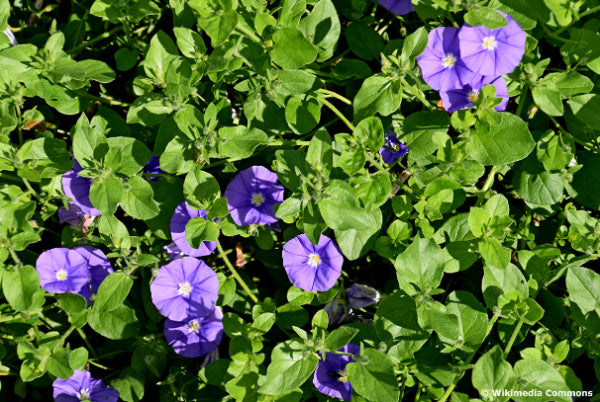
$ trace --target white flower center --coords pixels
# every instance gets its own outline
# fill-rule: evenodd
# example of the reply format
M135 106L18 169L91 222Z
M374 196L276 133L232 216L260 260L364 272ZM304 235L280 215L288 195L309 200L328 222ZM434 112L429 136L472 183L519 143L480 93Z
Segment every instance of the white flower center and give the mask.
M178 285L178 294L187 297L191 292L192 288L190 284L186 281Z
M451 53L449 53L445 55L442 60L443 62L443 66L446 68L454 66L455 62L456 64L456 59L454 55Z
M316 267L320 264L321 260L321 259L319 255L315 253L311 253L308 257L307 262L307 264L312 265L310 266Z
M256 192L251 195L251 203L256 206L260 206L265 200L264 196L260 192Z
M399 150L399 144L394 142L393 142L389 145L394 151L398 152Z
M198 333L200 329L200 323L196 320L192 320L192 321L188 323L188 328L190 332Z
M78 392L77 397L78 397L80 401L89 401L90 394L89 392L89 388L86 388L82 389Z
M489 50L494 51L497 46L498 43L497 42L495 38L496 37L490 36L486 37L485 37L483 41L483 48Z
M341 382L348 382L348 376L345 372L344 370L340 370L339 372L338 370L338 380Z
M474 102L478 100L478 91L472 90L468 95L468 99L470 102Z
M55 276L57 280L62 281L66 280L68 276L68 274L66 270L65 269L61 269L57 271Z

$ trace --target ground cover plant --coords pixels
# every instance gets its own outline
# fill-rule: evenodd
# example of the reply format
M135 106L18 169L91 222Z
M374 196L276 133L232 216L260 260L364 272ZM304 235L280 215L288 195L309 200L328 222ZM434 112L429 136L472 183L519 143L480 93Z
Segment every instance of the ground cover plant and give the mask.
M337 401L547 401L598 400L600 369L600 277L597 272L600 243L600 112L600 25L598 0L412 0L84 0L80 1L0 0L0 151L0 399L14 401Z

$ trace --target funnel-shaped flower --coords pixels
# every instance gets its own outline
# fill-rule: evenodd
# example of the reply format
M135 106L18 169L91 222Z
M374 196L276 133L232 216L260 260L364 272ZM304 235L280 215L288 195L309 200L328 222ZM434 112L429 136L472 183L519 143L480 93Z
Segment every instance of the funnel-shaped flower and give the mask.
M349 382L346 372L346 365L355 361L351 356L337 354L326 352L325 359L319 362L315 371L313 379L313 384L321 393L348 401L352 400L352 387ZM349 343L345 346L337 351L356 355L360 355L360 348L357 344Z
M40 278L40 284L42 288L51 293L67 293L65 292L79 293L84 286L88 285L89 281L89 272L87 262L85 258L75 251L64 248L55 248L44 252L39 256L36 262L36 270Z
M404 15L414 11L414 8L411 0L377 0L379 4L391 12L400 15Z
M117 402L119 398L119 392L111 387L106 387L102 380L92 378L90 372L75 369L73 375L68 379L57 378L53 383L53 395L55 402L78 402L83 401L106 402Z
M464 88L451 90L444 92L440 92L440 96L445 110L449 112L454 112L458 110L472 108L474 103L478 98L481 88L488 84L494 85L496 89L496 96L502 98L502 102L494 107L495 110L500 111L505 110L508 102L508 92L505 79L501 76L497 78L489 77L481 77L470 84L463 87Z
M174 321L183 321L191 317L203 317L211 312L218 297L218 278L212 269L199 259L188 257L175 260L160 268L150 287L152 301L162 315Z
M228 185L224 194L228 201L228 205L231 216L235 223L241 226L252 224L270 224L280 220L275 215L273 208L274 205L283 202L284 187L277 183L278 179L277 174L261 166L253 166L240 172Z
M477 26L473 27L468 25L463 26L458 34L461 58L468 68L482 75L495 77L512 72L519 64L524 54L526 38L526 34L517 22L507 14L500 12L508 20L508 25L495 29L489 29L483 26Z
M390 164L405 155L409 151L405 144L398 140L395 133L391 131L388 131L385 136L386 142L384 146L380 148L379 153L385 163Z
M175 321L167 319L164 325L164 333L169 345L171 345L176 353L189 358L195 358L206 354L216 349L221 341L223 333L222 314L219 308L215 307L207 316L192 318L182 321Z
M83 177L77 174L83 170L75 158L73 158L74 164L73 168L62 176L62 184L63 190L66 196L72 199L74 204L85 214L93 216L100 216L101 212L92 205L89 196L90 188L92 184L92 180L89 178Z
M291 282L295 286L306 291L325 291L331 289L336 282L340 275L343 262L343 257L339 250L332 240L325 235L321 235L318 245L314 245L305 234L301 234L290 240L284 245L282 254L284 267Z
M461 55L462 55L458 39L459 29L452 27L438 27L429 32L428 37L428 43L424 52L417 57L418 64L421 69L424 81L433 89L446 91L452 89L458 89L469 83L473 80L475 73L464 64Z

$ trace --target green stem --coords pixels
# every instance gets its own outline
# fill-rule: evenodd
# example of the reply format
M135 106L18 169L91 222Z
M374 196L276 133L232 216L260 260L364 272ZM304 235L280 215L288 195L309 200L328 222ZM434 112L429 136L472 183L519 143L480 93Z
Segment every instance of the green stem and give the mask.
M484 192L488 191L493 184L495 175L497 172L497 166L492 166L485 183L480 192Z
M421 90L417 88L412 94L418 99L427 107L432 110L437 108L436 107L436 106L427 100L424 94ZM401 78L401 81L402 85L409 88L413 88L406 80L405 78Z
M355 126L339 111L336 107L324 98L317 94L316 99L321 103L326 106L340 118L352 132L355 130Z
M22 181L18 178L7 174L0 173L0 178L16 182L20 183Z
M520 117L524 107L527 97L529 90L529 85L525 85L525 86L522 93L520 97L519 104L516 113L516 115Z
M506 359L517 337L524 322L524 321L523 317L521 317L514 330L509 340L504 352L504 358Z
M321 88L316 91L326 95L328 95L341 101L348 105L352 105L352 101L351 101L343 96L333 91L328 90L323 88Z
M258 303L259 301L257 297L252 293L250 289L241 277L237 272L227 257L227 256L219 241L217 239L217 246L220 255L223 260L233 276L244 290L249 297L251 298L254 303Z
M287 145L304 146L308 146L310 143L310 141L292 140L274 140L269 142L267 145L270 146L280 146Z
M240 23L238 23L236 27L237 29L246 35L255 42L261 45L262 46L264 46L264 41L253 32L244 26Z
M584 17L586 16L594 13L600 11L600 6L597 6L579 14L577 19L573 20L572 22L565 26L554 32L554 35L558 35L580 20Z
M109 31L102 34L86 42L85 42L78 46L67 51L68 54L72 54L77 53L85 48L94 44L102 40L106 39L110 37L114 34L122 30L123 30L123 26L118 26Z
M24 265L15 252L11 247L8 247L8 250L11 256L15 263L21 267L24 267Z
M381 172L387 174L389 174L388 170L384 167L374 158L366 151L365 150L365 155L367 160Z
M89 342L84 332L80 328L76 328L77 331L80 336L83 340L86 345L94 358L98 358L98 356L95 350Z
M17 104L15 104L15 107L18 120L18 131L19 143L22 147L23 143L23 139L22 124L22 116L20 106Z
M79 91L72 91L74 92L79 96L93 100L103 103L115 106L130 107L128 106L132 106L128 103L116 100L111 97L102 97L96 96L86 93Z
M60 339L60 341L56 343L54 347L52 348L52 352L53 354L55 350L62 346L66 340L70 335L76 328L75 326L71 326L63 335Z
M462 377L462 373L456 375L452 383L446 390L438 402L444 402L448 400L461 377ZM494 315L488 324L484 340L488 337L495 324L500 317L499 313ZM465 362L465 366L469 365L475 356L479 349L478 347L476 350L471 353L468 357ZM483 340L481 345L483 345Z

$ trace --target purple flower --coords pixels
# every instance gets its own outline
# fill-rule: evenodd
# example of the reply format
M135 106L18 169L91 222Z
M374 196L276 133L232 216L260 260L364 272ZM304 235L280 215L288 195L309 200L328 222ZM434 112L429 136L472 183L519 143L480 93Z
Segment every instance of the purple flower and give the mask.
M68 208L63 207L61 206L58 211L59 223L67 223L74 228L83 220L86 214L74 203L68 203Z
M458 34L459 44L461 56L465 65L472 70L482 75L495 77L512 72L519 64L524 53L525 48L526 34L515 20L507 14L500 12L508 21L508 25L495 29L489 29L482 26L473 27L468 25L463 26Z
M332 240L325 235L321 235L318 245L313 245L305 234L301 234L290 240L283 247L283 265L292 284L297 287L306 291L325 291L331 289L336 282L340 275L343 262L343 257L339 250Z
M55 248L41 253L36 262L36 270L40 278L40 284L42 288L51 293L63 293L67 292L78 293L89 282L89 272L87 262L85 258L75 251L64 248Z
M388 10L398 15L404 15L410 12L415 11L411 0L377 0L379 4Z
M101 250L90 246L83 246L79 247L75 247L73 250L82 256L86 260L89 271L89 275L90 279L87 285L83 287L79 293L87 300L91 302L91 292L97 292L98 289L103 280L110 274L114 272L109 260Z
M278 178L276 173L272 172L266 168L261 166L253 166L240 172L228 185L224 194L228 201L228 206L231 216L235 223L241 226L252 224L270 224L279 221L274 212L273 206L283 201L284 187L277 183Z
M216 274L201 260L189 257L183 257L161 267L150 287L152 301L162 315L174 321L184 321L191 317L203 317L211 312L218 297L218 280Z
M362 308L378 302L380 298L379 292L375 289L371 287L365 285L357 284L352 284L351 288L346 289L346 293L350 306L354 308Z
M83 170L77 161L73 157L74 164L73 168L62 176L62 184L63 190L66 196L72 199L74 204L85 214L93 216L100 216L101 212L92 205L89 197L89 193L92 182L91 178L82 177L77 174Z
M482 87L488 84L494 85L496 89L496 96L502 98L502 102L494 107L495 110L500 111L505 110L508 102L508 93L505 79L502 76L495 78L488 76L486 77L481 77L470 84L460 89L455 89L444 92L440 92L440 96L445 110L449 112L454 112L458 110L472 108L474 102L478 99L479 93Z
M423 78L428 85L433 89L438 90L445 90L462 88L466 84L472 81L475 75L473 71L466 66L461 57L461 52L458 39L459 29L452 27L438 27L429 32L428 37L428 44L425 51L417 57L417 61L422 71Z
M166 251L169 259L173 260L177 259L182 258L184 254L183 253L178 247L175 242L173 242L166 245L161 248Z
M222 313L219 308L214 307L213 311L203 317L189 318L183 321L175 321L167 319L164 325L164 333L168 343L173 348L176 353L189 358L195 358L206 354L216 349L220 343L223 335Z
M93 379L89 372L75 369L73 375L68 379L57 378L53 383L53 394L55 402L78 402L83 401L106 402L117 402L119 398L119 392L111 387L106 387L102 380Z
M152 155L150 159L146 164L142 170L143 172L153 174L165 174L166 172L161 169L159 164L160 158L157 156ZM157 181L161 178L157 177L151 177L150 180L155 181Z
M386 134L386 142L384 146L380 148L379 153L385 163L390 164L405 155L409 151L405 144L398 140L395 133L389 130Z
M354 315L351 307L346 304L346 302L336 296L334 299L330 301L325 305L324 309L328 316L329 327L339 326L348 321Z
M200 217L206 220L207 212L204 210L195 210L185 201L177 206L170 221L171 236L173 241L182 253L192 257L199 257L209 255L215 249L217 245L216 241L211 242L207 241L203 241L198 249L193 248L188 242L185 236L185 228L188 222L193 218Z
M349 401L352 399L352 387L349 382L346 372L346 364L356 361L352 357L345 355L341 355L333 353L327 352L324 360L320 361L315 371L313 379L313 383L318 390L323 394ZM356 355L360 355L360 347L353 343L349 343L345 346L337 351Z

